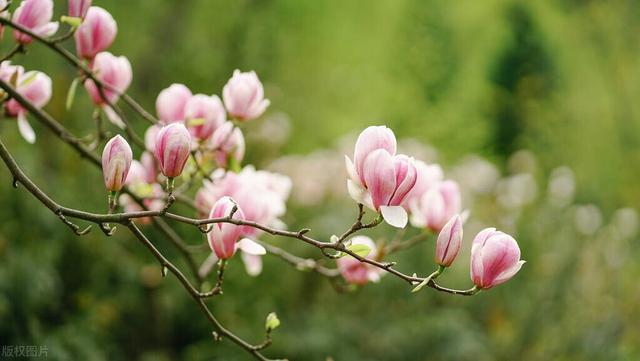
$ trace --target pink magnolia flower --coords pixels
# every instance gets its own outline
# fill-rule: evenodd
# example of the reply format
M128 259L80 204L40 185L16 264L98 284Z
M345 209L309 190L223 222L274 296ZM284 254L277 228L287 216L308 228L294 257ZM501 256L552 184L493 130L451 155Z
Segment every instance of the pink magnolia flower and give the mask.
M163 127L158 133L156 140L155 155L160 164L161 171L167 178L175 178L181 174L190 154L190 150L191 138L190 134L183 123L173 123Z
M473 241L471 253L471 279L478 288L487 289L503 283L513 277L520 269L526 261L520 260L520 249L515 239L511 236L502 232L498 231L494 228L487 228L480 232Z
M457 256L461 247L463 235L462 221L460 215L454 215L442 229L437 238L436 247L435 260L440 266L449 267L453 262Z
M240 70L235 70L232 77L223 88L223 97L224 103L230 115L242 121L251 120L256 118L263 114L270 103L269 99L264 99L264 91L263 86L258 77L254 71L248 72L240 72Z
M81 18L85 18L93 0L68 0L68 14L70 17Z
M199 140L205 140L211 137L215 130L219 128L226 120L226 114L223 106L218 96L209 96L202 94L196 94L187 101L185 108L185 116L186 124L193 137Z
M286 213L286 203L291 187L291 180L286 176L261 170L257 171L251 166L247 166L238 173L219 171L213 172L213 182L205 180L203 186L196 194L196 204L200 210L210 209L213 202L223 196L232 197L243 210L246 220L271 226L283 227L279 218ZM244 236L252 238L258 237L260 231L252 227L245 227L243 231Z
M337 260L337 265L340 272L344 279L349 283L359 285L363 285L369 282L377 282L380 280L381 270L375 267L365 263L363 263L347 254ZM369 254L364 258L375 259L378 252L375 244L368 236L356 236L351 239L351 244L360 244L368 246L370 250Z
M126 140L119 135L117 135L109 140L105 146L102 155L102 167L105 185L108 191L120 191L125 183L132 161L132 152L130 147Z
M78 56L86 59L91 60L99 53L109 48L112 44L117 33L117 25L111 14L103 8L95 6L91 6L86 13L84 20L78 27L74 35L76 45L76 49ZM87 4L78 4L79 7ZM83 11L80 7L77 11ZM71 1L69 5L71 10Z
M210 146L214 151L216 160L219 166L225 168L228 166L228 161L230 158L239 163L242 161L245 151L245 144L244 137L240 129L231 122L223 122L213 134L210 142Z
M446 180L432 187L426 192L415 202L411 204L411 222L413 226L421 228L428 228L435 232L439 232L449 219L455 215L461 212L461 197L458 184L454 181L450 180ZM463 222L465 217L463 216Z
M349 157L345 156L347 171L349 177L347 184L351 197L358 202L376 211L380 212L387 223L395 227L402 228L406 225L408 217L406 211L402 206L406 196L410 193L417 181L417 171L412 158L402 155L396 155L396 142L394 134L389 128L382 126L372 126L365 129L360 135L356 143L353 163Z
M24 73L22 67L11 66L9 62L3 62L0 66L0 77L7 81L4 76L12 76L13 72L17 72L17 82L16 91L28 100L37 108L41 108L48 103L51 98L52 90L52 85L50 77L43 73L38 71L31 71ZM4 104L7 116L17 118L18 127L21 134L26 141L33 144L36 138L35 133L26 118L28 112L16 99L11 99Z
M124 128L124 123L107 103L115 103L119 98L120 94L125 92L131 83L132 77L132 72L131 65L127 58L123 56L117 57L108 52L101 52L95 56L92 66L92 70L95 74L97 79L106 85L101 91L91 79L85 80L85 87L95 105L101 107L108 117L110 121L119 126Z
M236 243L239 239L241 235L243 227L229 223L221 223L212 224L211 230L208 234L208 242L213 252L221 259L229 259L235 254L236 248ZM236 205L234 201L229 197L221 197L213 206L208 218L219 218L228 217ZM231 219L244 220L245 218L242 210L238 207Z
M241 258L245 266L246 272L251 276L257 276L262 272L263 265L261 256L266 254L266 249L255 241L247 238L244 238L236 243L236 249L241 251ZM200 269L202 275L208 274L212 267L219 259L214 251L204 262Z
M428 164L420 160L415 160L414 162L417 172L417 179L412 191L407 196L405 200L405 208L410 209L412 205L416 204L422 196L425 193L444 180L444 174L440 165L436 164Z
M56 33L59 25L58 22L51 22L53 14L53 0L24 0L13 14L12 21L30 30L37 35L44 37L48 37ZM14 30L14 37L19 43L28 44L32 41L32 37L17 30Z
M167 124L175 122L184 121L185 119L187 102L191 99L192 95L191 91L184 84L173 84L160 92L156 100L156 108L157 114L161 122Z

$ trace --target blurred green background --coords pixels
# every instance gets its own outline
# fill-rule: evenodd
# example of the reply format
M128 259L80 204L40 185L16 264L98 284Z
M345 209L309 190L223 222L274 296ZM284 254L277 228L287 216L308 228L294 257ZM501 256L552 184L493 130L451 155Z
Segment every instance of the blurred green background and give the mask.
M343 187L342 154L352 152L353 136L368 124L388 124L409 147L417 142L435 148L420 148L463 184L472 216L465 232L465 250L441 282L452 287L468 288L468 243L481 226L495 225L516 235L527 263L511 282L468 299L427 291L412 295L404 282L392 277L354 292L339 293L318 274L299 272L276 258L265 256L265 271L255 279L247 276L238 257L231 262L223 296L211 301L213 312L232 330L249 341L261 342L265 315L276 310L282 322L266 355L299 360L640 360L640 273L637 206L640 200L640 19L640 1L555 0L534 2L502 0L444 2L415 0L359 1L311 1L283 0L241 1L98 1L94 4L107 8L118 21L119 33L111 52L128 56L135 71L130 93L151 111L159 91L174 82L186 83L194 92L219 93L234 69L257 70L272 104L264 119L248 126L248 162L282 171L304 164L306 182L322 178L323 187ZM173 276L162 279L155 259L122 229L109 239L97 230L78 238L24 189L13 190L8 170L0 165L0 345L47 345L49 360L247 360L248 355L228 342L212 342L210 326ZM99 212L106 210L101 175L32 118L38 139L34 147L21 140L14 120L0 122L1 137L31 178L55 199L68 206ZM78 135L91 134L93 124L89 99L81 90L71 111L65 111L65 95L75 71L43 47L35 43L14 62L48 73L54 80L54 98L45 109ZM293 229L308 225L321 240L346 229L356 211L345 194L317 196L316 184L295 193L284 221ZM432 270L433 240L392 257L404 272L428 273ZM320 253L293 240L263 238L300 255L319 258ZM201 232L177 224L176 229L191 245L205 242ZM156 244L180 265L185 266L169 243L149 229ZM383 239L395 235L387 226L370 233ZM14 45L9 31L0 44L4 53ZM66 1L56 1L56 16L65 13ZM328 174L323 162L335 162L338 172ZM131 115L141 133L147 124ZM275 160L286 153L297 157Z

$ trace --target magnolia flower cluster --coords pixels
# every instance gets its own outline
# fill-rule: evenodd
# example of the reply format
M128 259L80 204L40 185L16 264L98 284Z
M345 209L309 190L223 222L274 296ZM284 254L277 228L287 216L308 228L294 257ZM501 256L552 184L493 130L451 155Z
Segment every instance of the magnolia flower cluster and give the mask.
M278 219L286 213L286 202L289 196L291 185L290 179L282 175L262 170L256 170L251 166L247 166L238 173L231 172L220 169L211 174L213 181L205 180L203 186L196 195L196 204L202 216L206 215L207 210L213 208L216 201L224 197L229 197L242 212L242 219L269 226L283 228L283 223ZM265 253L262 247L256 247L253 241L257 241L262 232L253 227L245 226L231 229L239 230L237 241L241 235L244 239L239 244L248 273L254 275L260 273L262 263L259 256ZM227 252L220 252L221 248L211 247L218 258L225 259L234 255L236 249L226 248ZM220 239L214 233L209 233L209 243L214 246Z
M388 224L401 228L405 227L410 216L412 226L439 233L436 240L435 262L440 268L433 276L437 277L443 270L454 262L461 248L463 236L463 226L467 211L461 215L461 200L459 187L455 181L444 179L442 168L438 165L430 165L402 154L396 154L397 143L393 132L385 126L373 126L365 129L359 136L356 142L353 161L345 155L348 178L347 185L349 193L354 200L379 213ZM516 274L524 262L520 260L520 249L514 238L493 228L488 228L479 233L473 241L471 260L471 278L478 289L487 289L506 281ZM364 264L351 257L344 257L338 260L339 269L346 281L356 284L363 284L372 280L378 280L370 265ZM365 257L375 259L377 254L375 245L366 238L354 237L350 242L366 245L371 252Z

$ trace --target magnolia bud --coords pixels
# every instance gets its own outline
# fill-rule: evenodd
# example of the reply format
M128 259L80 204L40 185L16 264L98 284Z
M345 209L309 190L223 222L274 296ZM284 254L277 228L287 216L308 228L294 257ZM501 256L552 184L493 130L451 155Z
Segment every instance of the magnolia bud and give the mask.
M264 91L263 86L258 77L254 71L244 73L239 70L235 70L232 77L223 88L223 97L224 103L230 115L242 121L254 119L260 116L266 109L270 103L269 99L264 99Z
M173 123L162 128L157 135L155 147L155 155L159 162L162 172L166 177L171 178L179 176L183 170L190 153L190 149L191 137L189 132L182 123Z
M216 95L208 96L201 94L196 94L188 100L185 109L185 122L189 130L193 137L199 140L207 140L214 132L218 128L226 121L226 114L221 101Z
M216 155L216 160L221 167L227 167L229 158L238 163L242 161L245 151L245 143L244 138L240 129L234 126L232 122L225 122L215 131L211 139L211 146L214 150Z
M53 14L53 0L24 0L15 11L12 18L13 22L26 28L38 35L44 37L48 37L54 34L58 30L59 22L51 22ZM32 37L17 30L14 30L14 38L19 42L23 44L28 44L32 42Z
M230 258L235 254L236 248L236 243L239 239L241 235L243 227L235 224L221 222L212 224L212 228L208 235L208 241L211 248L220 259L226 259ZM212 207L209 218L221 218L229 216L236 205L234 201L229 197L226 196L219 199ZM231 219L244 220L244 215L241 209L237 208Z
M124 184L128 174L132 161L132 151L129 145L125 139L119 135L117 135L107 142L103 151L102 158L102 166L105 184L107 190L114 192L120 191Z
M75 39L77 55L80 57L91 60L99 53L109 48L114 41L117 31L117 25L111 14L101 7L93 6L87 10L85 19L78 27L74 35Z
M478 233L473 242L471 253L471 279L476 286L481 289L487 289L505 282L514 276L526 261L520 260L520 249L515 239L511 236L505 233L498 231L494 228L488 228Z
M437 238L435 259L436 263L444 267L449 267L455 259L461 247L463 235L462 221L459 215L454 215L442 229Z
M92 66L92 71L96 74L96 78L109 86L102 89L102 93L104 94L108 101L112 103L117 101L119 97L119 93L124 93L130 84L132 79L132 71L130 62L126 57L122 56L117 57L108 52L101 52L95 56ZM92 80L88 79L85 83L85 87L89 93L94 104L100 106L105 105L105 100L97 87ZM116 90L117 92L113 91L112 88Z
M160 92L156 100L156 109L158 117L163 124L167 124L186 120L185 119L185 113L187 102L191 99L192 95L191 91L183 84L173 84Z

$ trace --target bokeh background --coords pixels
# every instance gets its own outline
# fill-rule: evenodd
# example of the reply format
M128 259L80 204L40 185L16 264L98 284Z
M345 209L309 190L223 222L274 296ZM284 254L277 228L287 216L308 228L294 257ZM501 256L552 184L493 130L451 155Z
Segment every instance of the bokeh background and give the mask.
M235 68L258 71L272 104L264 118L247 127L248 162L292 176L295 187L285 221L291 228L312 227L314 236L326 238L347 228L356 212L344 189L343 153L350 154L356 134L368 124L385 124L394 129L403 149L425 160L439 162L464 188L464 204L472 211L461 256L441 281L450 287L467 288L470 238L484 226L494 225L515 235L528 262L511 282L468 299L427 291L412 295L405 284L392 276L354 292L340 293L322 276L298 271L278 259L266 256L264 273L254 279L246 275L239 259L231 261L223 295L212 302L213 311L223 323L247 340L261 341L265 314L276 310L282 322L266 355L301 360L640 360L640 273L637 206L640 200L640 17L640 2L583 0L525 1L499 0L442 2L415 0L351 1L246 0L242 1L94 0L117 19L120 33L110 51L130 57L135 77L130 93L151 111L158 92L173 82L184 82L195 92L218 94ZM249 356L228 342L213 343L210 326L173 276L162 280L156 261L124 230L108 239L99 231L77 238L25 190L13 190L8 170L0 165L0 345L46 345L51 360L247 360ZM0 121L1 137L33 180L64 205L100 212L105 208L101 175L34 120L38 143L31 147L19 137L15 121ZM65 96L75 70L35 43L16 62L48 73L54 79L54 96L46 110L77 134L90 135L93 125L89 99L81 90L71 111L65 111ZM425 273L432 270L433 240L392 257L403 271ZM289 239L263 238L302 256L319 257L319 252ZM158 246L180 265L179 256L166 240L149 230ZM191 245L205 242L198 230L175 226ZM388 226L369 233L378 240L395 236ZM5 53L13 44L7 33L0 47ZM56 15L64 14L66 2L56 0ZM141 133L146 125L137 117L136 126Z

